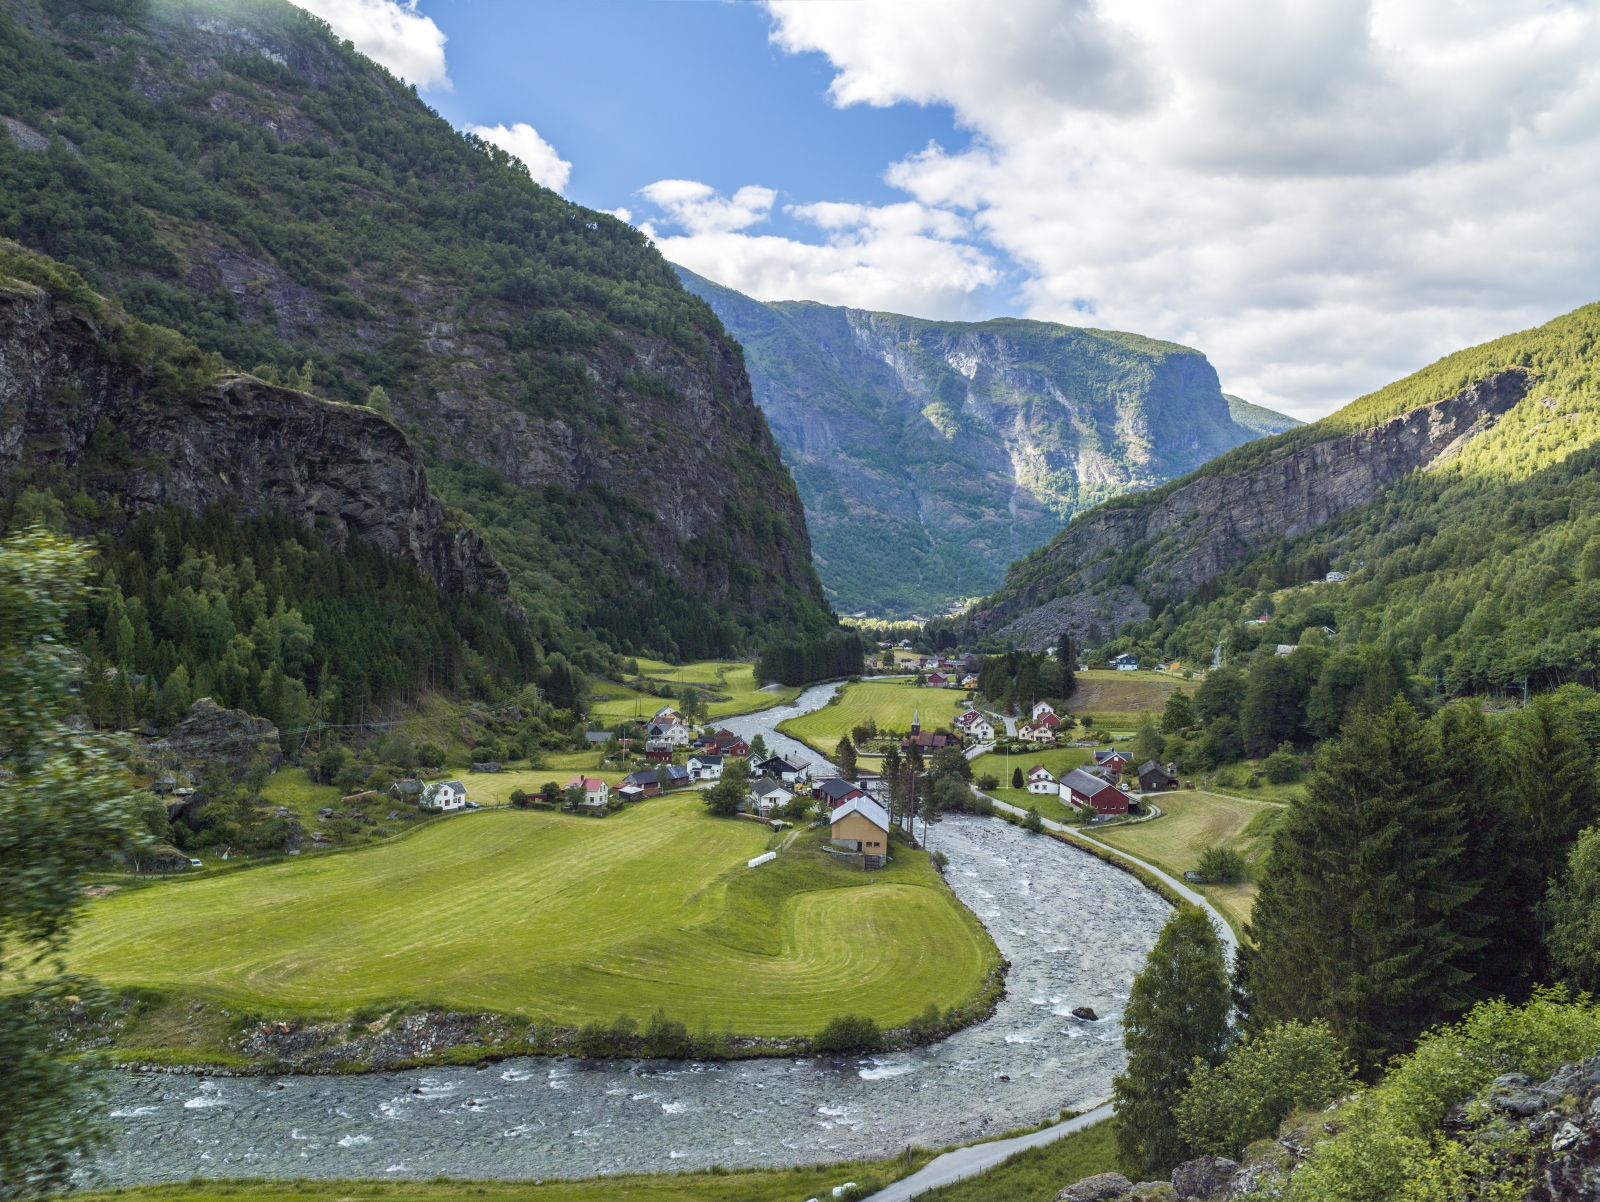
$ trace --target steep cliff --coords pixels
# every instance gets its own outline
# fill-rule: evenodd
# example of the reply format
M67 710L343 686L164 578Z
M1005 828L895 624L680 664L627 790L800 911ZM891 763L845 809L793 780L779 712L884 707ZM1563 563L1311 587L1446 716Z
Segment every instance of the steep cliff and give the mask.
M805 501L820 574L839 609L896 615L943 610L954 600L996 588L1008 563L1050 539L1074 514L1112 496L1160 484L1251 438L1300 423L1221 394L1214 370L1198 351L1133 335L1029 321L939 322L803 302L760 303L679 268L687 287L705 300L744 345L755 395L771 424Z
M1154 492L1104 505L1081 516L1048 547L1012 568L1004 588L979 606L969 619L974 633L1010 638L1029 646L1045 646L1063 632L1094 643L1147 613L1149 600L1185 598L1204 582L1241 563L1274 539L1293 538L1367 503L1408 474L1448 462L1522 400L1536 376L1523 368L1511 368L1488 374L1447 399L1418 407L1348 435L1314 425L1228 458Z
M369 409L333 402L237 375L194 388L162 388L154 363L140 355L139 335L110 315L63 302L39 286L12 277L0 285L0 481L69 479L99 506L129 518L170 504L194 511L230 499L246 514L278 509L321 530L332 545L343 548L352 534L418 567L442 589L455 594L487 593L510 609L508 575L474 532L449 516L429 491L424 466L401 430Z
M637 230L540 187L505 153L453 130L393 77L337 39L322 22L279 0L134 0L93 7L0 0L0 101L10 134L0 131L0 232L71 265L136 318L178 330L237 370L359 405L380 385L398 422L421 450L441 497L464 512L510 571L512 588L547 644L691 654L726 652L772 630L824 630L830 619L814 572L802 505L750 392L739 349Z

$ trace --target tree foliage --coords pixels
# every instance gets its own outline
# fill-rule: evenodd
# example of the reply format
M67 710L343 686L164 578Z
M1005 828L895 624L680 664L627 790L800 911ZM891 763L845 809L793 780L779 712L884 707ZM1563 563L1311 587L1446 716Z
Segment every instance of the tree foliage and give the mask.
M1209 917L1198 907L1182 903L1163 927L1142 971L1135 977L1122 1020L1128 1068L1113 1081L1119 1150L1125 1171L1143 1181L1164 1176L1186 1156L1186 1145L1173 1110L1189 1084L1197 1063L1212 1066L1222 1061L1230 1044L1229 1018L1231 998L1222 945Z

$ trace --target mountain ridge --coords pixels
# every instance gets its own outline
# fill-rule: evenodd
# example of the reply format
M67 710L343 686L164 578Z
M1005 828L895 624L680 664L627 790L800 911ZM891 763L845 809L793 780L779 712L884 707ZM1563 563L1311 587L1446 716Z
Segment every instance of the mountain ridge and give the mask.
M1109 495L1153 486L1257 435L1262 422L1288 428L1298 422L1225 397L1205 356L1189 348L1137 335L1008 318L976 323L942 322L808 302L759 302L679 267L678 274L741 341L755 392L805 500L818 565L839 608L903 616L918 608L937 610L999 583L1006 564L1049 538L1071 515ZM1234 421L1235 408L1258 427Z

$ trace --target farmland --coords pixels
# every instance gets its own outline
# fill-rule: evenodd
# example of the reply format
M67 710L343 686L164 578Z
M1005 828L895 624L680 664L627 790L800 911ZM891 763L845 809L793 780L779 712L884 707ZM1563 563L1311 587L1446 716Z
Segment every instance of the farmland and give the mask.
M1159 717L1168 697L1175 689L1182 688L1192 697L1198 688L1200 681L1184 681L1170 674L1143 671L1125 672L1110 670L1093 670L1076 674L1077 685L1066 706L1074 716L1091 715L1098 719L1096 726L1119 731L1130 731L1135 728L1139 712L1146 710Z
M1234 849L1245 859L1253 878L1269 846L1272 826L1281 809L1272 805L1197 791L1181 790L1154 798L1164 815L1153 821L1109 828L1095 833L1095 838L1140 857L1175 875L1197 868L1202 852L1211 845ZM1257 888L1252 878L1236 885L1202 885L1201 890L1229 917L1236 929L1248 923Z
M794 698L801 690L790 688L759 688L754 678L754 665L746 661L704 661L676 666L640 658L637 662L640 675L650 681L674 686L686 682L709 685L715 694L730 699L708 703L707 713L711 719L761 710ZM596 681L594 691L608 699L591 704L590 717L606 725L637 717L647 718L663 705L677 705L676 700L656 696L613 681Z
M413 1004L524 1015L566 1025L661 1009L683 1021L751 1035L809 1034L838 1012L866 1012L886 1026L902 1024L929 1005L957 1006L975 995L998 954L977 920L957 902L921 855L903 854L872 878L837 864L806 840L756 871L744 861L766 850L772 832L757 824L710 818L695 794L678 794L633 806L603 823L558 813L504 810L446 818L397 841L349 852L127 890L92 903L71 947L70 967L112 984L197 995L269 1015L345 1016L362 1007Z
M914 715L920 713L922 729L931 730L950 726L952 719L965 708L965 694L954 690L919 688L906 681L864 681L845 686L841 700L810 713L781 722L777 729L805 742L823 754L831 754L839 737L871 718L880 730L908 731Z

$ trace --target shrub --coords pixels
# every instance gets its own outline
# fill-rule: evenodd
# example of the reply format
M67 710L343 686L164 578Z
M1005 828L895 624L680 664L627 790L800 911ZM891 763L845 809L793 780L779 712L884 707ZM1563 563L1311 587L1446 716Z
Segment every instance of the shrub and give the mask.
M1041 816L1035 807L1029 807L1022 826L1031 833L1042 833L1043 829Z
M819 1053L840 1052L875 1051L882 1047L882 1034L874 1019L853 1014L846 1014L833 1018L811 1041L812 1050Z
M1243 880L1247 871L1247 867L1242 857L1232 849L1214 846L1206 849L1202 854L1199 865L1199 873L1207 883L1222 884L1233 884Z
M978 777L976 782L979 788L985 790L993 790L999 788L999 779L993 773L984 773Z
M620 1015L609 1025L594 1021L584 1025L579 1030L573 1041L582 1055L594 1057L625 1055L630 1053L638 1027L637 1020L627 1015Z
M1195 1065L1189 1086L1173 1109L1178 1126L1193 1153L1236 1158L1247 1144L1275 1135L1283 1119L1296 1110L1324 1106L1350 1088L1351 1070L1330 1028L1320 1019L1306 1025L1293 1021L1273 1026L1234 1048L1220 1066Z
M643 1040L646 1050L653 1055L663 1057L674 1057L683 1055L689 1049L690 1041L686 1025L682 1022L667 1019L663 1010L658 1009L645 1026Z
M514 808L523 809L528 807L529 803L528 794L523 790L518 788L513 790L509 796L509 803Z
M1025 787L1025 783L1022 769L1019 767L1013 770L1011 782L1011 788L1016 789L1020 789Z
M1302 775L1303 767L1301 758L1288 743L1283 743L1263 761L1262 768L1266 779L1273 784L1285 784L1300 780Z
M416 764L436 768L442 767L445 762L446 754L443 748L432 742L422 742L415 747Z

